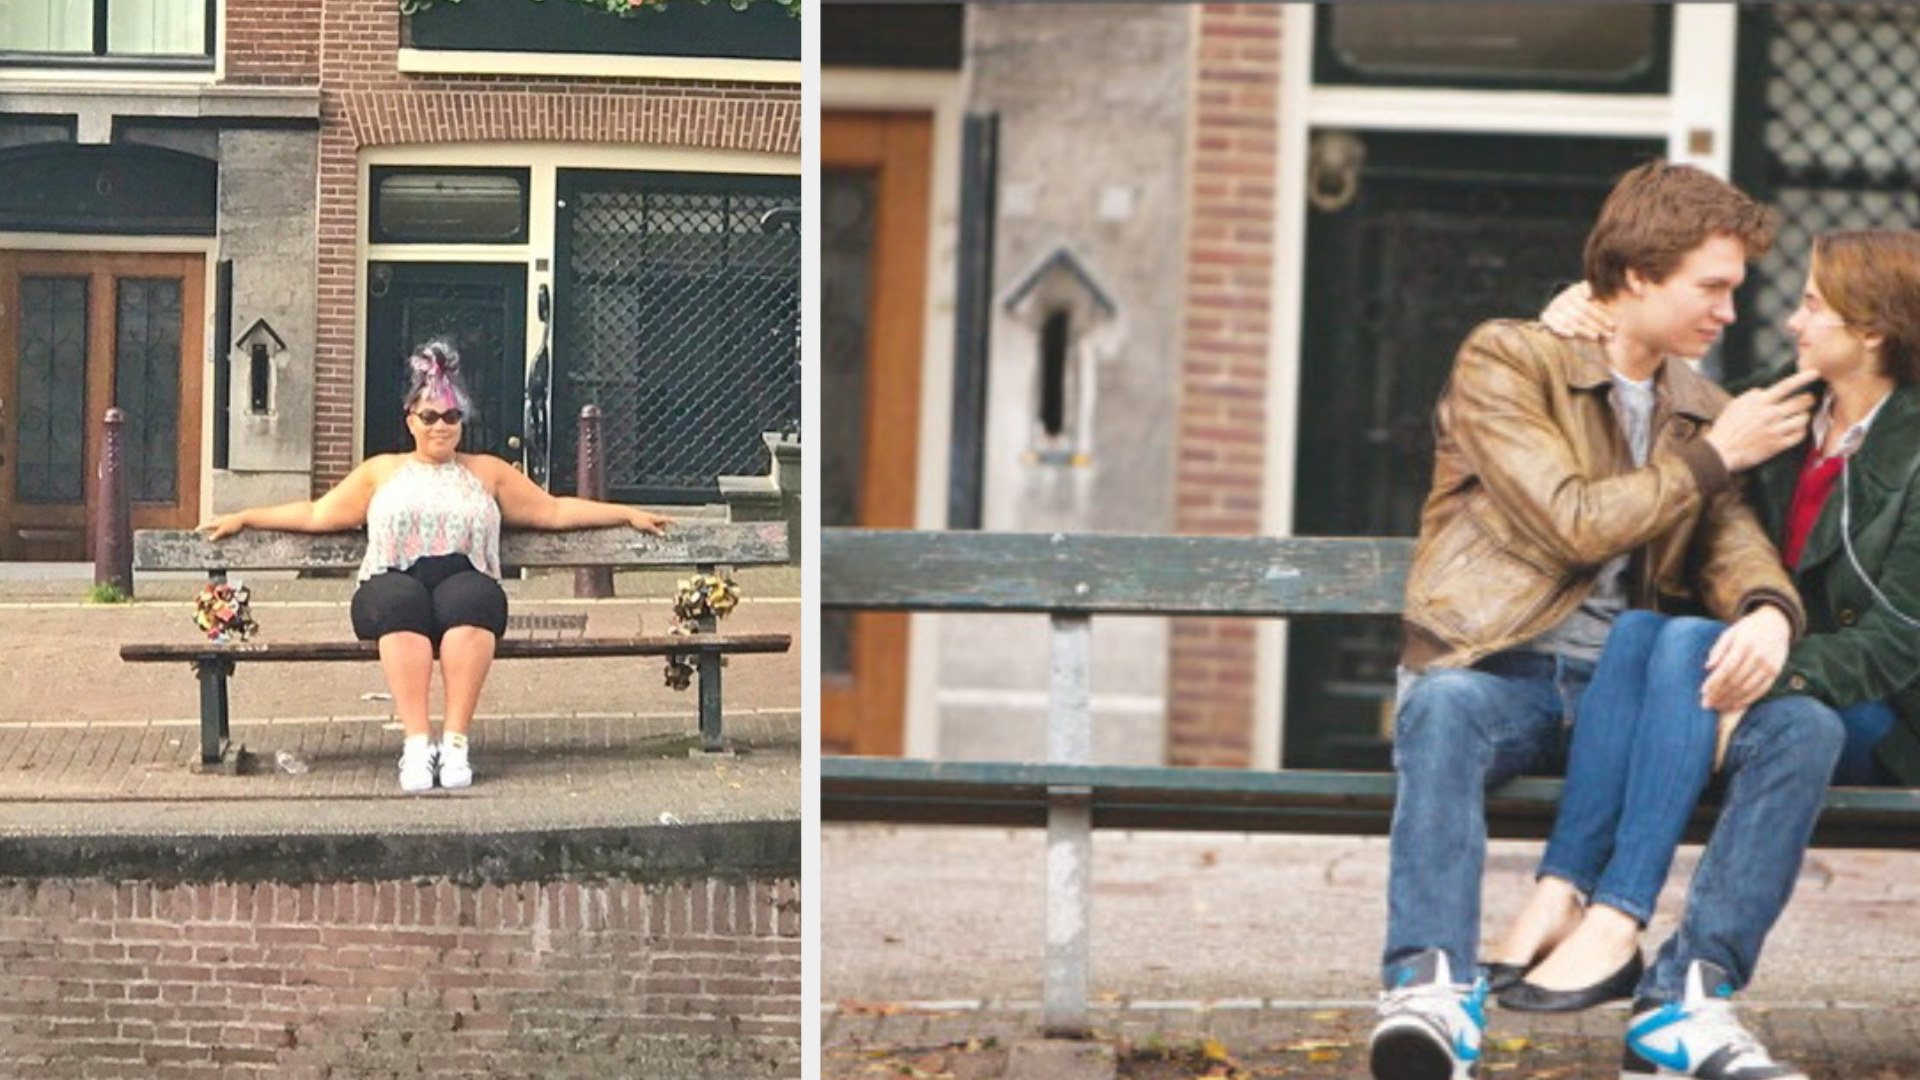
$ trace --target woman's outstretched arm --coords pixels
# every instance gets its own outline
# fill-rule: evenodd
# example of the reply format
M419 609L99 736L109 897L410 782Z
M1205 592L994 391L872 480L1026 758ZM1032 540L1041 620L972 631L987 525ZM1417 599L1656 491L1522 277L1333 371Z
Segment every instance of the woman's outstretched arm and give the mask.
M217 540L246 528L321 533L359 528L365 525L368 507L375 488L373 475L374 459L368 459L318 500L290 502L273 506L249 508L216 517L200 526L210 540Z
M529 478L502 459L485 457L480 459L493 463L484 467L490 471L504 523L515 526L554 530L621 525L664 536L666 526L674 523L674 519L627 505L566 496L556 497L537 486Z

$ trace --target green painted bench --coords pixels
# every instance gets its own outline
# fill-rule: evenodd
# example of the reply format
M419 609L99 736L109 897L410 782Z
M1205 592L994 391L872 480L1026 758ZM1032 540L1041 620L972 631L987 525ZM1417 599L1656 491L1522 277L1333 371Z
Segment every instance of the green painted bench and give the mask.
M500 554L504 565L531 568L691 568L704 575L735 566L788 564L789 560L785 522L756 523L684 523L662 538L618 526L560 532L508 529L502 532ZM139 571L195 571L221 582L229 572L274 570L351 571L358 568L366 546L362 531L322 534L248 530L214 543L191 531L143 530L135 533L134 568ZM792 642L789 634L717 634L710 615L693 635L649 635L611 638L507 636L498 643L495 660L677 655L694 658L698 687L698 710L702 747L711 753L724 749L721 660L727 654L787 652ZM201 761L209 765L223 761L231 742L227 684L239 662L378 662L377 643L356 641L216 643L203 641L125 644L119 652L125 662L184 662L191 665L200 683ZM537 626L543 616L530 621L516 617L519 624Z
M1414 542L1400 538L1242 538L1092 534L1013 534L825 529L819 546L823 608L904 612L1042 613L1052 620L1053 653L1048 762L946 761L823 756L821 766L822 820L1048 827L1052 880L1070 883L1050 897L1045 1014L1050 1031L1084 1030L1090 836L1093 829L1184 829L1378 835L1389 832L1394 796L1392 773L1117 766L1090 764L1090 621L1098 616L1314 617L1398 614ZM1833 788L1814 842L1835 847L1920 848L1920 790ZM1540 839L1550 830L1562 782L1529 776L1489 793L1486 818L1491 836ZM1690 834L1697 841L1711 828L1713 809L1702 807Z

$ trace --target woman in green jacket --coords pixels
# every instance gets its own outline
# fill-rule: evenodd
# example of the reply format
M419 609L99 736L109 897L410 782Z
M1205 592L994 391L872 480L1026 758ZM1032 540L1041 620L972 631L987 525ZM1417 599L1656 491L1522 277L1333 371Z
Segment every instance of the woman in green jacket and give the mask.
M1839 784L1920 785L1920 480L1920 231L1872 230L1817 237L1802 302L1787 325L1798 346L1797 363L1766 375L1767 384L1798 370L1818 372L1824 386L1806 442L1757 467L1748 479L1748 496L1779 546L1805 603L1806 634L1792 646L1771 695L1807 695L1838 712L1848 736L1833 778ZM1491 958L1489 973L1506 1007L1548 1011L1581 1008L1630 993L1639 940L1691 811L1739 722L1739 711L1719 714L1708 685L1720 625L1706 620L1630 612L1619 620L1578 714L1564 798L1533 894ZM1579 297L1562 296L1543 318L1561 333L1606 333L1603 315ZM1630 775L1636 790L1670 791L1654 829L1625 797ZM1625 677L1608 689L1609 658Z

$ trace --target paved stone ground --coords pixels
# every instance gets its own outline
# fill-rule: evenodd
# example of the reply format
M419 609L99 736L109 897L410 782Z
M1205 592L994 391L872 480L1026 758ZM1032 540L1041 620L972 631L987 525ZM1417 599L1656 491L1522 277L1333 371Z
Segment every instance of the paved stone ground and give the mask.
M797 711L732 713L726 730L736 752L729 756L689 756L698 741L694 715L488 718L474 742L475 786L408 797L398 790L395 765L399 726L376 720L256 722L235 731L245 737L254 766L241 775L202 774L193 767L198 755L198 724L0 725L0 833L102 834L191 832L304 833L443 830L491 831L800 818L800 720ZM295 755L308 769L296 776L275 766L281 749Z
M1232 1004L1212 1007L1100 1007L1093 1014L1097 1037L1118 1046L1121 1078L1294 1077L1303 1080L1347 1080L1368 1076L1366 1045L1372 1014L1368 1009ZM828 1013L823 1019L823 1080L871 1080L883 1076L997 1078L1005 1074L1009 1049L1032 1036L1039 1022L1038 1008L916 1009L888 1014L873 1011ZM1777 1056L1824 1080L1910 1080L1920 1076L1920 1014L1860 1007L1808 1009L1777 1008L1750 1009L1743 1018ZM1482 1080L1596 1080L1616 1077L1625 1010L1617 1006L1570 1017L1493 1015L1493 1036L1481 1069Z
M198 773L198 690L187 664L124 664L116 653L124 642L193 642L190 599L200 582L188 577L139 581L132 605L78 603L89 581L65 576L0 580L0 830L18 834L532 829L801 818L799 575L789 567L739 571L747 600L722 626L729 632L791 632L797 641L789 654L732 657L725 674L726 733L738 752L733 757L689 756L697 741L696 692L666 689L659 658L504 661L492 670L473 730L476 783L468 790L409 797L398 791L395 764L400 738L377 663L241 664L232 683L232 737L252 754L256 768L243 776ZM506 585L516 613L587 613L589 635L665 631L676 574L618 574L615 600L583 601L571 598L571 574L546 575ZM254 609L265 640L350 639L346 606L354 583L276 576L256 579ZM280 749L296 754L308 771L294 776L275 767Z
M1095 838L1092 987L1094 1027L1122 1048L1121 1077L1264 1076L1362 1078L1384 916L1386 846L1382 839L1103 832ZM1002 1078L1010 1045L1037 1032L1045 843L1039 831L828 825L820 845L824 1075L832 1080L898 1075ZM1913 917L1920 897L1920 853L1817 850L1809 856L1792 906L1772 937L1759 977L1743 996L1745 1014L1778 1054L1825 1080L1920 1080L1920 936ZM1568 1019L1493 1012L1487 1077L1615 1077L1625 1010L1615 1007ZM1497 929L1523 897L1539 845L1502 842L1490 854L1484 925ZM1647 939L1651 947L1671 931L1699 852L1686 848Z
M186 664L127 664L117 657L122 642L197 642L190 601L201 585L195 578L176 576L136 584L137 602L123 605L83 604L87 580L0 581L0 725L192 718L198 715L198 686ZM693 694L665 688L660 658L503 661L490 673L479 715L645 714L695 710ZM237 739L247 721L264 718L386 718L385 684L376 662L359 663L241 665L229 685ZM721 627L729 633L788 632L796 639L788 653L731 657L724 677L728 706L796 711L800 708L800 612L798 571L782 568L744 568L736 574L746 598ZM666 633L679 574L617 574L615 599L574 600L571 574L550 574L505 583L514 614L586 613L588 636ZM348 606L354 583L343 579L296 580L280 575L250 579L261 641L351 640Z

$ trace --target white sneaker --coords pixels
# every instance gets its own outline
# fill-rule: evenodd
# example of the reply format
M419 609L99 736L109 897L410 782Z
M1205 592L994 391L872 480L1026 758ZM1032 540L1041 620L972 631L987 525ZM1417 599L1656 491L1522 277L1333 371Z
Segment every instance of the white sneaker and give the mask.
M1695 961L1689 966L1683 1000L1664 1003L1644 1000L1636 1003L1628 1030L1621 1074L1623 1080L1647 1080L1654 1077L1692 1077L1701 1080L1807 1080L1806 1074L1795 1068L1775 1063L1760 1042L1740 1024L1734 1013L1731 981L1723 969L1706 961Z
M403 751L399 761L399 778L402 791L410 793L418 793L431 790L434 786L437 757L436 746L429 740L403 742Z
M473 774L469 757L469 747L464 744L456 746L443 741L439 748L439 782L441 787L448 789L466 788L472 784Z
M1375 1080L1474 1080L1485 1024L1486 982L1482 979L1468 985L1454 983L1445 953L1438 949L1419 954L1403 967L1399 985L1381 995L1377 1023L1371 1040L1371 1072Z

